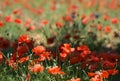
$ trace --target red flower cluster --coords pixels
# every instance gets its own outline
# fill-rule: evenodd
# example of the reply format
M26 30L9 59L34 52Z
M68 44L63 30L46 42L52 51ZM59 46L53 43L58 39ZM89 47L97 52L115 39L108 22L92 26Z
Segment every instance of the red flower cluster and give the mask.
M35 60L42 61L43 61L47 59L48 60L50 60L50 52L46 51L46 49L42 46L38 46L32 49L34 50L31 50L35 53L34 56L40 56Z
M70 44L64 44L64 45L60 47L60 60L63 62L65 62L67 59L68 58L72 55L70 54L76 49L72 48L71 48Z
M88 73L88 76L93 78L90 79L90 81L103 81L104 78L108 78L110 75L114 75L118 73L118 70L114 69L113 70L109 70L97 71L95 73L91 72Z

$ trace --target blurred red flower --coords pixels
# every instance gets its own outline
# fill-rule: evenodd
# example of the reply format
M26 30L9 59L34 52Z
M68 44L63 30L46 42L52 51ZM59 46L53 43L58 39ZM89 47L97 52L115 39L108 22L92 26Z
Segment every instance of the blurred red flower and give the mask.
M111 31L111 30L110 26L106 26L104 29L105 34L106 33L110 33Z
M0 53L0 64L2 62L3 56L1 50Z
M12 22L12 17L10 16L5 16L5 21L8 22Z
M22 23L22 20L18 18L17 17L14 21L15 23L20 24Z
M82 24L86 25L88 23L89 19L86 17L82 19Z
M97 30L101 31L102 29L102 25L100 24L97 25Z
M2 26L4 25L2 20L0 20L0 27L4 27Z
M112 24L116 24L120 21L116 18L112 18L114 19L111 19Z
M48 21L46 20L42 20L42 22L40 22L44 25L47 25L48 23Z
M56 22L56 26L60 28L64 25L60 22Z

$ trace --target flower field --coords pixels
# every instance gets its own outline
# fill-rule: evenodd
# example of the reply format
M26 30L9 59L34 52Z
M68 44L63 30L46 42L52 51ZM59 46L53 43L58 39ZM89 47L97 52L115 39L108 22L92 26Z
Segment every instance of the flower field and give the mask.
M0 81L120 81L120 0L0 0Z

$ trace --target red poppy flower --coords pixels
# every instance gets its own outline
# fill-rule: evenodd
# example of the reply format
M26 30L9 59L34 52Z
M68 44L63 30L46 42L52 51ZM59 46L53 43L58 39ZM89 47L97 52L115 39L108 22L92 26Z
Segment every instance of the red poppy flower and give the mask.
M104 29L105 34L106 33L110 33L111 31L111 30L110 26L106 26Z
M61 52L69 54L75 50L74 48L71 48L70 44L64 44L64 45L60 47L62 51Z
M98 0L93 0L88 3L88 7L92 7L96 5L97 1Z
M116 1L115 0L111 0L111 1L108 5L109 8L113 10L116 9L117 5L116 7Z
M88 72L88 76L90 77L94 77L96 74L92 72Z
M18 68L16 62L12 59L8 60L8 58L6 61L9 66L15 70Z
M92 81L103 81L104 78L108 78L109 77L109 73L106 71L96 71L95 73L91 72L91 74L90 72L88 76L93 77L89 80Z
M18 7L17 9L15 9L13 10L13 14L18 14L20 10Z
M57 10L56 9L56 5L53 5L53 7L52 5L50 9L53 11Z
M87 17L86 14L82 14L81 17L81 19L83 19Z
M73 20L73 18L72 17L68 15L69 16L63 16L62 20L63 19L65 21L72 22Z
M102 78L108 78L109 77L109 73L106 71L102 71L102 76L101 74Z
M42 20L41 24L42 23L44 25L48 24L48 21L46 20Z
M45 50L46 49L42 46L38 46L32 49L32 51L36 54L34 55L38 55L44 52Z
M55 74L53 75L59 74L64 75L65 74L62 70L61 72L61 68L57 66L55 66L53 67L48 69L48 73L51 74Z
M20 58L18 62L21 63L22 63L29 60L29 56L24 57Z
M119 20L116 18L114 18L111 20L112 24L117 24Z
M107 61L103 61L103 67L106 68L114 68L115 67L115 63L109 62L111 61L105 60Z
M10 16L5 16L5 21L8 22L12 22L12 17Z
M104 16L104 20L109 20L110 19L109 15L105 14Z
M29 35L24 34L26 35L22 35L18 38L18 42L19 44L24 43L29 43L31 41L28 36Z
M33 25L29 27L28 30L31 30L29 31L34 30L35 30L36 27Z
M65 62L68 56L67 53L60 53L60 60L63 62Z
M114 69L111 69L109 70L106 71L111 75L115 75L118 74L118 70Z
M38 8L40 9L36 9L36 13L40 15L44 12L44 8Z
M56 26L60 28L64 25L60 22L56 22Z
M3 27L3 21L0 20L0 27Z
M86 17L82 19L82 24L86 25L88 23L89 19Z
M89 80L91 81L103 81L103 79L98 75L94 76L94 77Z
M78 10L76 9L80 8L76 5L71 5L68 7L68 11Z
M35 60L38 61L50 60L50 52L44 52L40 54L37 55L40 57Z
M29 3L25 3L24 6L26 9L31 9L31 5Z
M74 64L80 62L81 59L78 57L72 57L70 60L70 64Z
M99 58L96 56L92 56L91 54L90 59L91 61L95 62L99 62Z
M20 57L24 56L22 55L26 53L27 53L28 49L28 47L26 46L18 46L17 50L19 58Z
M81 45L83 46L79 46L77 47L77 51L78 51L86 55L91 53L91 52L87 46L85 45Z
M14 21L15 23L20 24L22 23L22 20L18 18L17 17Z
M31 19L27 19L25 22L24 26L28 28L30 25L32 21Z
M10 41L6 39L1 39L0 42L0 47L1 49L5 49L9 47L10 45Z
M94 71L98 68L98 64L96 63L93 64L93 62L91 63L88 62L87 64L89 64L88 67L88 68L90 71Z
M28 68L30 71L31 72L37 73L42 72L44 71L44 67L39 64L35 64L34 66L29 66Z

